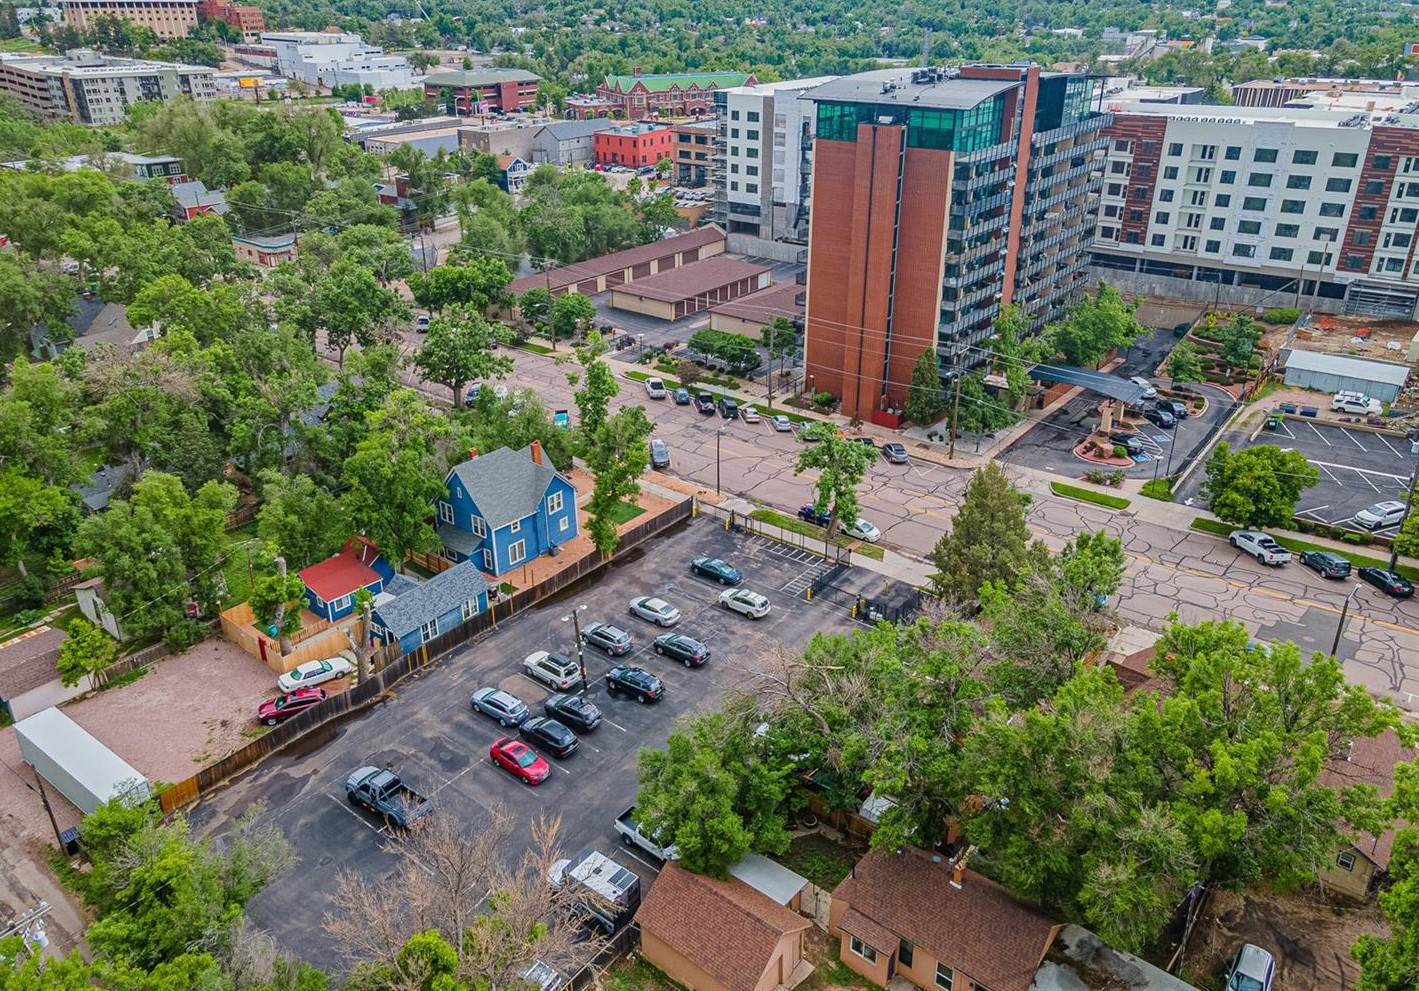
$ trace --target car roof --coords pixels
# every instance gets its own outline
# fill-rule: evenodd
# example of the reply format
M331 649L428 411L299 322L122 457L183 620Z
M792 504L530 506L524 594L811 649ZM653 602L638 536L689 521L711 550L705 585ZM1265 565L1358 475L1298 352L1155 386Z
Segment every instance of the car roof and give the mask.
M1265 969L1275 963L1271 953L1264 949L1253 944L1244 944L1238 952L1236 960L1236 969L1251 976L1265 976Z
M511 706L522 705L521 700L507 691L500 689L494 689L483 698L490 700L496 700L500 703Z

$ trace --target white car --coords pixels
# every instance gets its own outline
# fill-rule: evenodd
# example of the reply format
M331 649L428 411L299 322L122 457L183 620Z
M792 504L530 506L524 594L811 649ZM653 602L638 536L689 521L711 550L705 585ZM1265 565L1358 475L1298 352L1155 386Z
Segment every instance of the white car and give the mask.
M292 692L300 688L310 687L347 676L353 672L354 668L350 661L340 655L326 659L306 662L279 676L278 685L282 692Z
M859 517L851 526L845 526L843 530L844 534L850 537L862 540L868 543L876 543L881 539L882 533L871 522Z
M1132 383L1141 387L1145 390L1141 398L1148 399L1156 398L1157 394L1156 387L1146 378L1142 376L1133 376L1128 380Z
M761 422L761 416L755 407L751 406L744 406L739 410L739 415L742 420L747 423L757 423Z
M1359 392L1343 391L1335 394L1330 405L1330 411L1364 415L1380 415L1383 410L1382 402Z
M722 607L728 610L740 613L752 619L758 619L769 614L771 608L768 599L761 594L745 589L737 588L727 590L721 593L719 600Z
M580 683L581 679L579 666L566 655L539 650L527 656L523 662L524 671L534 679L557 691L565 691Z
M649 398L658 400L662 400L666 398L668 393L664 383L660 378L648 378L645 382L645 389Z
M629 607L629 614L646 620L662 627L669 627L675 625L681 617L680 611L675 607L662 599L654 597L642 596L631 600Z
M1357 512L1354 517L1354 523L1369 530L1376 530L1398 524L1405 517L1406 507L1404 502L1390 500L1377 503Z
M1260 563L1268 565L1279 566L1291 563L1292 553L1280 545L1269 535L1256 531L1236 530L1229 535L1229 544L1255 558Z
M778 432L792 432L792 422L787 416L781 415L775 415L769 419L774 430Z

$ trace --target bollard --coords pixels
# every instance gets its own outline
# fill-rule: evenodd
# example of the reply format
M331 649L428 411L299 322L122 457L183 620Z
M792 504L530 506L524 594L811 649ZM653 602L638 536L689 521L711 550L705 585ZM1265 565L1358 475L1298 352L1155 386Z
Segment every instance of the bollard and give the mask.
M812 593L813 591L811 585L805 589L805 600L811 602L812 600Z
M855 602L852 608L851 613L851 618L855 620L858 618L858 614L859 610L857 601Z
M882 595L886 595L890 589L891 583L890 579L886 579L883 583Z

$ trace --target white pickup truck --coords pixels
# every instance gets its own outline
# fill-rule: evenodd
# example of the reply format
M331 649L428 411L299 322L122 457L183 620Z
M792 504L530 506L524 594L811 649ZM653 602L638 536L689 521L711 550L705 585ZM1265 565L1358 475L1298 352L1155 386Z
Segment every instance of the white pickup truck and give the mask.
M1229 535L1229 542L1232 546L1253 557L1261 564L1279 566L1291 563L1292 553L1280 545L1269 535L1256 531L1236 530Z
M677 859L678 855L674 844L662 847L658 842L643 832L641 828L634 818L635 808L634 805L615 819L614 828L620 834L622 842L629 847L636 847L662 861Z

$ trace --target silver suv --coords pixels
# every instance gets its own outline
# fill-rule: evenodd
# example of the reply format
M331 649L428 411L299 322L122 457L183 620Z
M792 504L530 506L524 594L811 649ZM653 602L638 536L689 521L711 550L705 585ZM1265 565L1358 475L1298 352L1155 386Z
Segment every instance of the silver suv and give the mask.
M1369 530L1376 530L1397 524L1404 518L1406 508L1403 502L1391 500L1377 503L1357 512L1354 517L1354 523Z

